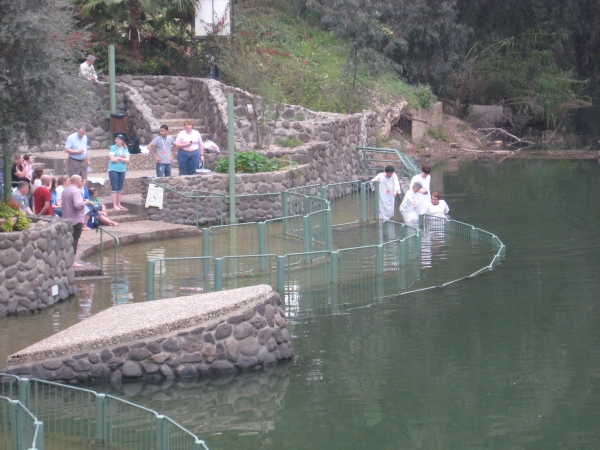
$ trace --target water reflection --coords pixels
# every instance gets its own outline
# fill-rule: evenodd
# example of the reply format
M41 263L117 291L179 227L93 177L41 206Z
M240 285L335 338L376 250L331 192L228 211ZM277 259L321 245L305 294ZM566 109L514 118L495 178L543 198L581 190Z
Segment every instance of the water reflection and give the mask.
M240 436L249 435L248 432L265 432L274 430L285 406L285 397L290 381L291 364L284 364L258 373L247 373L231 376L182 381L170 380L160 384L146 383L127 383L116 386L106 385L95 385L94 390L111 394L164 413L168 411L171 417L176 416L179 423L194 433L206 439L208 435L234 431Z

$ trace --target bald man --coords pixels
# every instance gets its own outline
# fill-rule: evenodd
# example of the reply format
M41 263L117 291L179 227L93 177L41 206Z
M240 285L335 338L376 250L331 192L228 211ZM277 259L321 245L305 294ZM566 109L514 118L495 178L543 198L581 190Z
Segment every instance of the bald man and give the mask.
M41 176L41 186L36 188L33 194L33 201L34 213L38 215L45 215L49 216L53 215L51 196L50 188L52 179L49 175L45 174Z
M64 189L62 196L62 219L69 219L73 225L73 243L74 253L76 256L78 241L81 235L85 219L86 209L86 202L83 198L81 190L83 183L82 177L78 175L72 175L70 178L71 184ZM81 267L82 265L74 261L72 267Z

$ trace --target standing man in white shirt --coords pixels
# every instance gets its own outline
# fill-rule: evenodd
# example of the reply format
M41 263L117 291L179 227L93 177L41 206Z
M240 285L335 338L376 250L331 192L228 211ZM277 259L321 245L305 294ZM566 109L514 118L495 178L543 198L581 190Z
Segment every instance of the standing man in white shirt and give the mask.
M80 65L79 72L80 76L94 83L98 83L98 78L94 68L93 64L96 58L92 55L88 55L85 61Z
M87 167L90 165L89 156L87 155L88 139L86 135L86 131L85 127L82 123L78 128L77 132L69 136L66 142L64 150L69 154L68 161L68 175L70 176L76 174L83 178L87 178Z

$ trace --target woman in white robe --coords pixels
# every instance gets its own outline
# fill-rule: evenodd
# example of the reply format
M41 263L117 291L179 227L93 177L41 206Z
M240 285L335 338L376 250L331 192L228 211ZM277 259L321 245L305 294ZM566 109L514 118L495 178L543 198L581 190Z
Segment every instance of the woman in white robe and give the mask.
M424 213L432 216L444 218L448 217L449 208L447 204L444 200L440 200L437 191L432 194L431 202L427 206Z
M424 214L425 209L431 200L430 188L431 178L430 174L431 168L428 166L423 166L421 173L413 177L410 184L410 188L412 188L415 182L421 182L422 188L415 194L415 198L417 202L416 212L420 215Z
M382 220L391 220L394 215L395 198L400 194L400 185L397 176L394 172L395 170L393 166L389 165L385 167L385 172L377 174L371 181L373 182L378 181L379 183L379 218Z
M419 181L415 181L411 188L407 191L401 204L399 209L402 215L405 224L418 227L419 220L419 216L416 211L417 203L416 197L416 193L421 189L422 189L422 185Z

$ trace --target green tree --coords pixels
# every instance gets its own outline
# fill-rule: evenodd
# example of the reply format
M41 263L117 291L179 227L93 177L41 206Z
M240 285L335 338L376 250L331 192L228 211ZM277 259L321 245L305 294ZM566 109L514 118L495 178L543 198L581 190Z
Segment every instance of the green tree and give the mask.
M5 176L5 199L9 196L11 155L17 151L17 144L23 136L33 143L45 137L48 131L63 126L66 120L83 118L92 112L96 105L96 98L89 88L89 82L78 76L78 63L83 55L86 36L73 28L72 9L62 0L0 0L0 143Z
M172 35L181 36L182 31L189 32L194 15L194 9L196 2L192 0L170 0L166 1L148 0L75 0L74 4L78 5L81 17L86 23L92 23L95 29L100 32L114 34L118 36L125 36L133 56L138 62L143 61L142 42L156 34L161 34L168 30Z
M321 15L321 23L340 36L350 41L352 46L364 54L362 63L374 68L386 66L391 67L411 82L431 83L438 92L443 92L447 87L446 81L452 70L459 66L468 42L469 29L459 23L454 1L430 0L416 0L409 2L401 0L317 0L306 4Z

